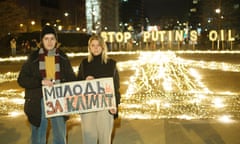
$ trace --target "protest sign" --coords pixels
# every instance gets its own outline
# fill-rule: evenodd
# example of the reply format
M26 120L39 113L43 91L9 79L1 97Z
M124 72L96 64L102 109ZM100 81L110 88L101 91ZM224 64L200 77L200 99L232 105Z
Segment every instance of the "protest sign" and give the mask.
M77 81L65 83L55 84L55 85L51 87L45 86L42 87L43 97L45 112L46 117L52 117L57 116L68 115L76 113L85 113L94 111L98 111L107 109L111 109L116 108L115 94L113 82L113 78L103 78L99 79L81 81Z

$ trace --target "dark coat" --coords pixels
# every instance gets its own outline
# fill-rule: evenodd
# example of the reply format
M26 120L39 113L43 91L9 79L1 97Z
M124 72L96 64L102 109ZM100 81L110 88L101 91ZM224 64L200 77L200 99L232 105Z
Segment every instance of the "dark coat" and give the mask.
M43 94L42 93L42 86L41 82L43 78L42 77L39 70L39 49L31 54L30 54L27 60L23 65L19 74L17 81L20 86L24 88L25 88L25 97L24 111L27 116L30 123L36 126L40 126L41 118L41 102ZM60 81L63 82L75 81L76 77L71 65L70 61L69 61L67 56L60 50L59 52L60 56Z
M77 77L78 80L85 80L88 75L94 76L94 78L113 77L113 80L115 92L115 96L117 107L117 109L119 104L120 104L121 95L119 90L120 88L120 80L118 71L116 65L116 61L112 59L108 59L107 63L105 64L102 63L101 60L100 56L98 56L94 58L94 60L89 63L87 58L83 59L80 65L79 66ZM118 117L118 111L117 114L114 115L114 119Z

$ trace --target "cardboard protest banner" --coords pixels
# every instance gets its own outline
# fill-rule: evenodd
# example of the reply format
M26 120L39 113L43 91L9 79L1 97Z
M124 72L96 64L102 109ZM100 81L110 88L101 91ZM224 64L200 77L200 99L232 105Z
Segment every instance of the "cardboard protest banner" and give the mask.
M114 89L113 78L108 77L110 78L104 78L91 80L79 81L70 82L66 83L56 84L52 87L44 86L42 87L44 106L45 110L45 114L47 118L50 117L58 116L67 115L78 113L85 113L94 111L98 111L107 109L111 109L116 108L115 93Z

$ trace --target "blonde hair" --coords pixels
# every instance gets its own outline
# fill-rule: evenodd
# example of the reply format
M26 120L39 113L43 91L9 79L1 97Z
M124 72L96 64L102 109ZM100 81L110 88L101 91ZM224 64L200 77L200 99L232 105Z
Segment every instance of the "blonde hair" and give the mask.
M107 46L105 42L101 37L102 36L95 35L93 35L89 38L88 43L88 62L91 62L93 60L93 56L90 50L90 45L93 40L97 40L99 43L102 49L102 55L101 53L102 62L106 64L107 62L108 57L107 54Z

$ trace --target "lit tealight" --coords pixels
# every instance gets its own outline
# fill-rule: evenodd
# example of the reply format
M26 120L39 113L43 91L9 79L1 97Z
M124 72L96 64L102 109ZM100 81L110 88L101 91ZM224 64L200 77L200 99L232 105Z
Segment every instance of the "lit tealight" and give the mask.
M226 123L231 123L235 121L230 118L232 117L228 115L224 115L222 116L221 116L217 119L221 122Z
M213 106L217 108L223 108L225 106L223 100L223 99L218 97L218 98L213 99Z
M9 116L11 117L15 117L19 116L23 114L23 112L15 111L11 111L13 112L9 112Z

